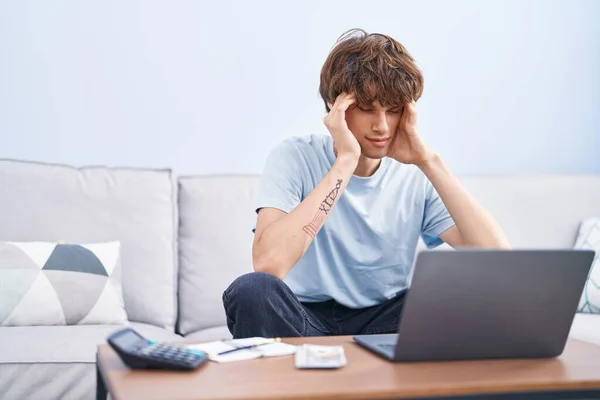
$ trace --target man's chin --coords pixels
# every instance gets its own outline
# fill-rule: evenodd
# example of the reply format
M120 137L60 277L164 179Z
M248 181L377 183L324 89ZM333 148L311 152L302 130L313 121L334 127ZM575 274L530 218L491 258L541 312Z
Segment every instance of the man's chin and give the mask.
M367 158L376 160L380 160L387 156L387 151L383 149L363 149L362 151L362 155Z

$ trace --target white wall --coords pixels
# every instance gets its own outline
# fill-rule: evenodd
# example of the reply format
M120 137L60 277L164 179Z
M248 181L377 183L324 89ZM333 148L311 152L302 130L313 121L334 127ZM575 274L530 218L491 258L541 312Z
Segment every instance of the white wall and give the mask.
M287 136L326 131L322 123L324 109L317 92L320 66L339 34L354 26L393 35L413 53L425 73L425 93L418 106L422 134L431 146L440 152L457 174L523 172L600 173L600 1L506 1L280 1L50 1L0 0L0 157L71 163L131 166L173 167L179 173L260 173L268 149Z

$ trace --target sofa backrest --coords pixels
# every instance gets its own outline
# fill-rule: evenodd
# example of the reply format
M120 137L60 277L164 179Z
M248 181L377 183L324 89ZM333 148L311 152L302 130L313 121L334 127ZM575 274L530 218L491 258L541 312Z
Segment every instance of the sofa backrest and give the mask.
M0 160L0 241L61 241L75 243L87 243L120 240L122 252L122 282L125 305L129 320L147 323L174 330L176 318L176 235L177 219L175 179L169 170L153 170L95 167L76 168L67 166L9 160Z
M188 177L180 180L180 309L181 317L179 328L185 334L196 330L226 324L221 297L223 291L237 276L252 271L251 253L252 233L256 218L254 210L259 180L259 175L245 176L212 176ZM511 176L468 176L460 178L461 182L476 199L496 218L515 248L572 248L580 223L585 217L600 216L600 176L515 175Z
M496 219L502 227L513 247L518 248L573 248L579 226L583 219L591 217L600 217L600 175L509 175L502 176L462 177L461 181L468 190Z
M191 176L179 178L179 212L180 216L179 235L179 311L178 331L184 335L199 330L224 325L225 317L222 301L222 293L235 278L252 270L252 257L251 252L255 220L254 203L259 180L257 176Z
M221 299L222 293L235 278L252 270L251 250L256 214L254 210L260 176L256 175L214 176L184 176L176 180L170 170L160 170L92 167L76 168L68 166L0 159L0 240L22 241L35 240L76 242L122 241L123 291L129 319L173 329L179 312L178 331L184 334L207 328L221 326L226 322ZM511 176L467 176L459 179L499 222L515 248L569 248L573 246L579 225L583 219L600 216L600 175L515 175Z

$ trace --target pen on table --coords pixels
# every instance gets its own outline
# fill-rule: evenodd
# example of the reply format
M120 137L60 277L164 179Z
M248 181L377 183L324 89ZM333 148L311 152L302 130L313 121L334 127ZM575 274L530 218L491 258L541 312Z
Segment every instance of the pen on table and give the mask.
M222 355L234 352L240 350L255 348L263 345L270 344L276 342L280 342L282 338L273 338L275 339L270 339L264 342L263 342L256 344L238 347L228 350L217 353L216 355Z

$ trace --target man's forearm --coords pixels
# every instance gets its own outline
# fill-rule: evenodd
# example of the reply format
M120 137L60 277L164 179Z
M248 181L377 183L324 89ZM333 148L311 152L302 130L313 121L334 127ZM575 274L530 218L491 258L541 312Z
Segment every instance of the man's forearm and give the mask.
M440 156L436 154L430 160L419 166L437 191L454 221L461 237L461 245L475 247L500 248L510 248L510 245L500 227L494 219L466 190L459 181L446 166Z
M337 159L329 172L302 202L292 211L265 229L257 244L255 263L262 270L273 274L282 279L304 254L330 215L351 178L356 167L356 160L341 157Z

